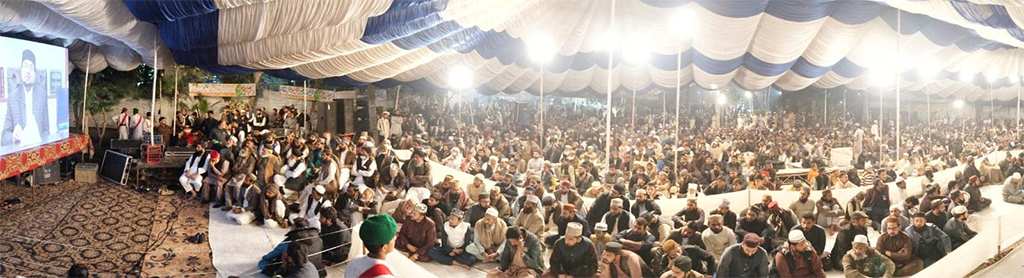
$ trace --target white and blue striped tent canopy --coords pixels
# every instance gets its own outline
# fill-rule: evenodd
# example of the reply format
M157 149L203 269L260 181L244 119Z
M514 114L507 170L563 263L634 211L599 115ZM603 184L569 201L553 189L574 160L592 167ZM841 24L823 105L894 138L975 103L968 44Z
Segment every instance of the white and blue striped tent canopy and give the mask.
M292 80L325 79L328 84L345 86L409 84L424 89L447 88L448 71L457 64L473 70L473 88L485 93L539 93L541 66L531 60L528 46L543 37L550 38L557 55L543 67L545 93L572 96L603 96L608 90L609 51L613 52L611 83L613 90L675 91L678 75L683 85L694 83L706 89L731 83L751 91L773 86L783 91L844 86L853 90L892 91L899 72L901 90L969 100L1014 99L1021 84L1024 37L1024 6L1011 0L897 1L695 0L607 0L194 0L158 1L149 0L39 0L31 1L0 1L0 32L26 35L69 46L71 62L83 70L88 59L94 72L108 66L122 71L153 62L155 50L161 68L178 63L218 73L242 74L257 71ZM625 63L622 55L638 48L651 53L644 63ZM877 82L886 72L891 74L893 82ZM85 57L91 44L93 59Z

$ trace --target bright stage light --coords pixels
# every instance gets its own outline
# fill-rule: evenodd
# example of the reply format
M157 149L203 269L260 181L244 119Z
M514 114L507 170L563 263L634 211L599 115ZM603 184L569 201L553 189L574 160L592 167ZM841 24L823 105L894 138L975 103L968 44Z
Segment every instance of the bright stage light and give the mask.
M698 22L697 18L695 14L692 10L685 8L681 10L671 19L670 24L672 25L671 28L675 29L680 37L686 37L694 35L696 30L698 26Z
M470 88L473 81L474 72L465 66L455 66L449 69L448 76L448 84L450 88L455 89L461 90Z
M894 72L891 67L883 66L885 67L881 67L872 69L869 77L871 82L875 84L880 86L884 86L890 84L894 79Z
M956 100L953 103L954 108L959 109L963 108L965 104L966 103L962 100L958 100L960 99Z
M753 95L754 94L750 91L745 91L745 93L744 94L747 99L752 99Z
M717 98L717 104L720 105L726 105L727 103L727 98L724 94L720 94Z
M648 59L650 54L643 44L638 42L634 38L633 42L623 49L623 57L627 63L635 65L640 64L646 63Z
M543 35L539 35L529 40L528 49L531 60L538 63L543 64L549 62L557 54L555 48L553 41L548 37Z
M986 74L986 78L989 84L994 84L999 78L997 74L993 72L988 72L990 73Z
M710 86L710 87L712 90L716 90L718 89L718 85L713 83Z
M928 59L924 61L919 65L917 69L919 75L923 78L932 78L941 70L938 66L934 60Z
M613 35L607 32L595 34L592 38L593 38L591 42L594 46L594 51L611 51L615 49L617 45Z
M973 81L974 75L971 73L965 70L961 69L961 70L959 73L959 77L960 81L966 82L970 82Z

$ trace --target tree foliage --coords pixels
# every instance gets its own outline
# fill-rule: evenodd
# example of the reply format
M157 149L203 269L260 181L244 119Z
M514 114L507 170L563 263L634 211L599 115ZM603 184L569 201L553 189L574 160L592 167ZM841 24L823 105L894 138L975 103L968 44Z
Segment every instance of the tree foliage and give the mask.
M91 74L89 78L90 85L86 108L90 113L97 114L110 111L125 99L135 96L139 90L139 71L118 71L108 68L95 74ZM69 98L73 108L80 113L83 100L84 92L85 75L83 71L74 70L69 77Z

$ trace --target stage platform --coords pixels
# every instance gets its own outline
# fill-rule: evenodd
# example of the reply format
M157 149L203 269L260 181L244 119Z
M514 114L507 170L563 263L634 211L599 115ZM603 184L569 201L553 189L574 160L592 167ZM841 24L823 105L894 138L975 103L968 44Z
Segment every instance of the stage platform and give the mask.
M84 134L70 134L68 138L45 144L29 149L3 156L0 160L0 179L5 179L21 173L29 171L38 167L59 159L81 151L91 146L91 141L89 136Z

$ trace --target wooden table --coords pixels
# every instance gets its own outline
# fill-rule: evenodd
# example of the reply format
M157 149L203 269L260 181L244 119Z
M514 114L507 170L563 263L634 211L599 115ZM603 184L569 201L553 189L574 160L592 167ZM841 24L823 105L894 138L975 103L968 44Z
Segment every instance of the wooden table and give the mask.
M143 184L141 177L147 174L146 172L154 170L165 170L177 168L182 170L184 164L187 160L187 158L165 158L158 163L147 163L143 160L135 160L139 162L132 165L132 170L135 174L135 189L146 192L159 188L158 183L151 183Z

